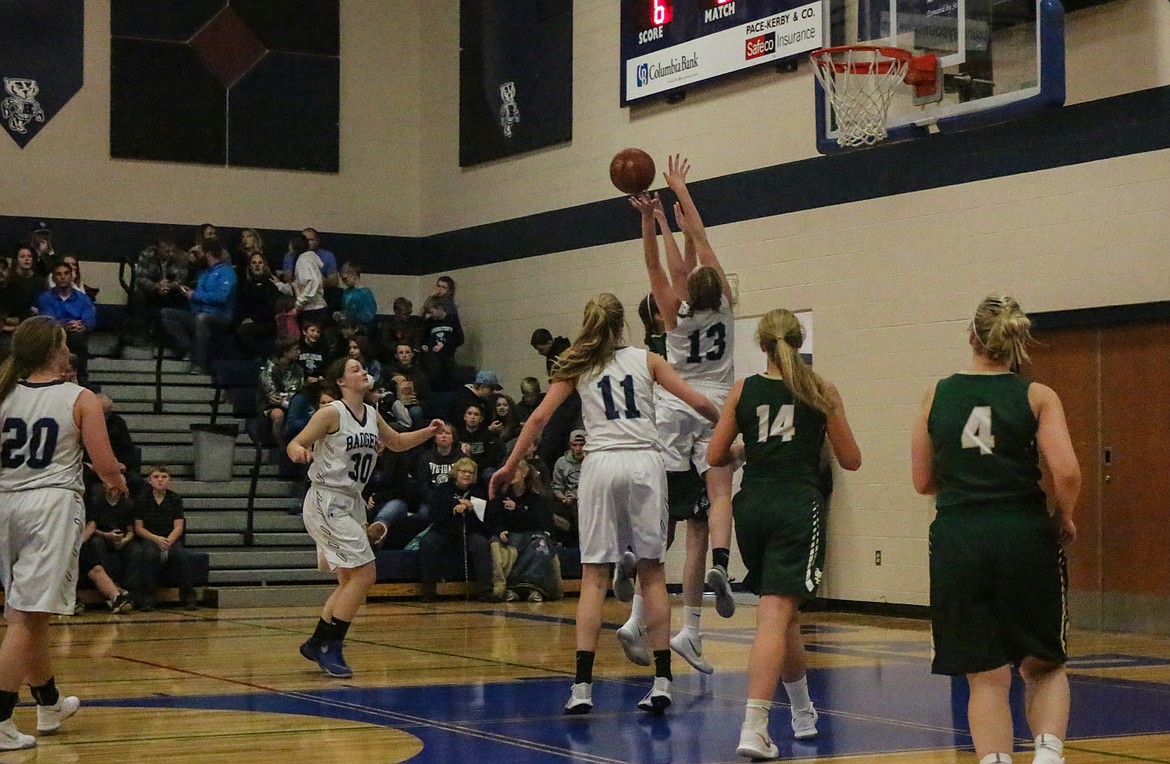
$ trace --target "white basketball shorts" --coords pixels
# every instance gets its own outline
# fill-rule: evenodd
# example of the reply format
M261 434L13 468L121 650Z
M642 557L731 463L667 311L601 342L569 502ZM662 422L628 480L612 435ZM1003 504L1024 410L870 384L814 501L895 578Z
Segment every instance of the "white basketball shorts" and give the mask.
M582 563L616 563L627 548L631 548L639 559L664 560L666 551L667 521L666 476L661 455L655 451L630 449L589 452L583 462L578 493L579 530Z

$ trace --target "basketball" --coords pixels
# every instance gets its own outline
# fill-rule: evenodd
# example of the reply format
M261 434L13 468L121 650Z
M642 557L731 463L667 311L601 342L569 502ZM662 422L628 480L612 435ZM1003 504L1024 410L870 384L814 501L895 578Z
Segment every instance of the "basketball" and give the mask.
M624 194L635 195L645 192L654 181L656 170L653 159L643 150L636 148L625 148L616 154L610 164L610 177L614 186Z

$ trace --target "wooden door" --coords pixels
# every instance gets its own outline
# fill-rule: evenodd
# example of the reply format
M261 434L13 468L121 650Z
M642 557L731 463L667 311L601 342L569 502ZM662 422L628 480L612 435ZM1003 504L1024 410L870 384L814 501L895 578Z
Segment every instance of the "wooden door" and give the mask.
M1170 322L1144 323L1038 331L1027 375L1054 388L1062 400L1084 479L1077 515L1078 541L1069 548L1069 570L1073 604L1097 609L1095 613L1079 613L1078 623L1109 628L1148 628L1170 609L1170 359Z

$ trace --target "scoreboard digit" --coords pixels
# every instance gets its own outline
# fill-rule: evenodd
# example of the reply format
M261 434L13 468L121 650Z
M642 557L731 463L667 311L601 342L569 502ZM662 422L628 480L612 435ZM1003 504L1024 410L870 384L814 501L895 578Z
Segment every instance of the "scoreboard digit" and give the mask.
M824 45L822 0L621 0L621 104L625 106L647 98L663 96L684 87L764 64L774 64L797 58Z

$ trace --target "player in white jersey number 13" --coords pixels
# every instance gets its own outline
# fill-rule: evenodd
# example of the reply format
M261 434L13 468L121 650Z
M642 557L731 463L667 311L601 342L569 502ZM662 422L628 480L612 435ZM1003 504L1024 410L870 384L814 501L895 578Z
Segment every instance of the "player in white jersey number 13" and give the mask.
M376 578L373 551L365 526L365 504L361 493L372 472L380 450L384 447L403 452L430 439L444 423L434 419L427 428L405 434L394 431L365 399L372 380L357 359L339 359L326 369L326 380L338 388L338 399L320 408L286 449L293 462L310 463L310 486L304 502L303 516L307 530L317 544L319 566L337 573L338 585L325 604L315 632L299 649L303 657L316 662L329 676L348 677L353 675L343 656L342 646L349 627Z
M21 683L28 682L37 706L37 732L51 735L81 705L77 697L60 695L55 684L50 656L49 626L52 614L73 614L81 532L84 522L82 471L82 447L88 451L91 465L106 486L107 496L120 497L127 492L126 480L110 446L102 408L94 393L59 378L69 356L64 328L49 316L37 316L23 321L14 333L10 357L0 367L0 578L6 595L5 612L6 628L0 648L0 750L32 748L36 738L19 732L11 719Z
M625 550L632 547L645 598L649 640L654 651L655 677L653 688L639 704L641 710L660 714L670 702L669 602L665 587L666 516L665 469L658 450L653 387L656 382L713 422L719 413L710 400L686 384L664 359L641 349L624 346L624 308L613 294L601 294L586 305L582 329L573 344L560 356L544 401L529 417L506 464L490 479L491 495L500 494L514 476L518 464L544 428L553 412L575 390L579 393L587 439L579 486L579 522L583 578L577 612L577 674L565 713L587 713L592 707L591 689L593 661L601 625L602 605L607 592L609 565L619 562Z

